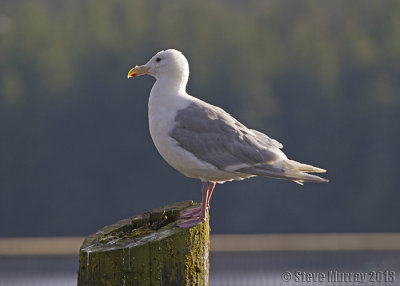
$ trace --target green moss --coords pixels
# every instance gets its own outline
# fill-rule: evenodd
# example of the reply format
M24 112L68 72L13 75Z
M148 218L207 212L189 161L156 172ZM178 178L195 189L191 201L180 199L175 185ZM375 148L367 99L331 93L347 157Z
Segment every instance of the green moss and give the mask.
M110 226L107 226L85 239L80 252L80 264L78 285L204 285L208 285L209 226L208 221L204 223L188 229L177 228L176 223L180 221L179 217L186 208L201 205L190 201L186 201L162 207L132 218L122 220Z

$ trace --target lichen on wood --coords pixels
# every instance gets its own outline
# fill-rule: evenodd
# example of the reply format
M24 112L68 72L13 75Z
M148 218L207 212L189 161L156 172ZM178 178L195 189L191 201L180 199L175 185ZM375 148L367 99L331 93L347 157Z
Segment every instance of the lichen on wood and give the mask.
M125 286L136 285L209 285L209 221L184 230L175 225L180 221L180 215L188 208L201 205L192 201L186 201L165 206L128 219L121 220L112 225L107 226L85 239L80 250L78 281L78 286L87 286L118 285Z

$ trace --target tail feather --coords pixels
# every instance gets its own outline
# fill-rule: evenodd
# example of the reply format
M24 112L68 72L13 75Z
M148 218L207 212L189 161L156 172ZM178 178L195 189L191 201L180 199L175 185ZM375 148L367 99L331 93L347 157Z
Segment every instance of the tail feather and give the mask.
M236 171L244 173L261 176L271 177L273 178L291 180L299 184L303 185L304 182L329 182L329 180L320 177L315 175L309 174L307 172L323 173L327 171L326 170L309 165L300 163L292 160L287 160L282 168L270 165L261 165L250 167L243 168Z
M325 173L326 171L326 170L321 168L315 167L311 165L305 164L292 160L288 160L284 162L288 168L288 169L292 170L296 170L302 172L321 173Z
M320 183L325 182L329 182L329 180L322 178L318 176L314 175L299 171L291 170L286 170L285 173L288 176L294 179L290 179L297 183L302 185L305 182L318 182Z

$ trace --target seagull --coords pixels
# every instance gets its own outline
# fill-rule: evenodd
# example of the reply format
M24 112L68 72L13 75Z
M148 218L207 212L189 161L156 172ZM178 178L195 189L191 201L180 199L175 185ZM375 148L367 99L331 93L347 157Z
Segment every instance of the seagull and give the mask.
M156 81L151 90L148 103L149 128L152 139L158 151L168 164L187 177L200 179L202 183L202 202L201 207L193 208L186 211L181 215L182 221L177 225L182 228L188 228L206 221L211 196L216 184L234 180L240 180L256 176L262 176L293 181L299 184L306 182L328 182L328 180L308 173L324 173L326 170L288 159L281 149L282 144L263 133L247 127L241 123L224 110L190 95L186 92L186 88L189 76L189 65L187 59L179 50L169 49L158 52L144 65L136 66L128 72L128 78L136 77L148 74L154 77Z

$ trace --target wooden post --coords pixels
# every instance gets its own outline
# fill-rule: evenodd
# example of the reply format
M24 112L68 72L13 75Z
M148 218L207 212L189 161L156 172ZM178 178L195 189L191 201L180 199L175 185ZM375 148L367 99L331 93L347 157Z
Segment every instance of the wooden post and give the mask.
M176 226L180 215L187 208L201 205L192 201L186 201L165 206L128 219L121 220L112 225L107 226L85 239L80 249L78 281L78 286L102 286L108 285L112 286L168 285L209 285L209 221L187 229L182 229Z

